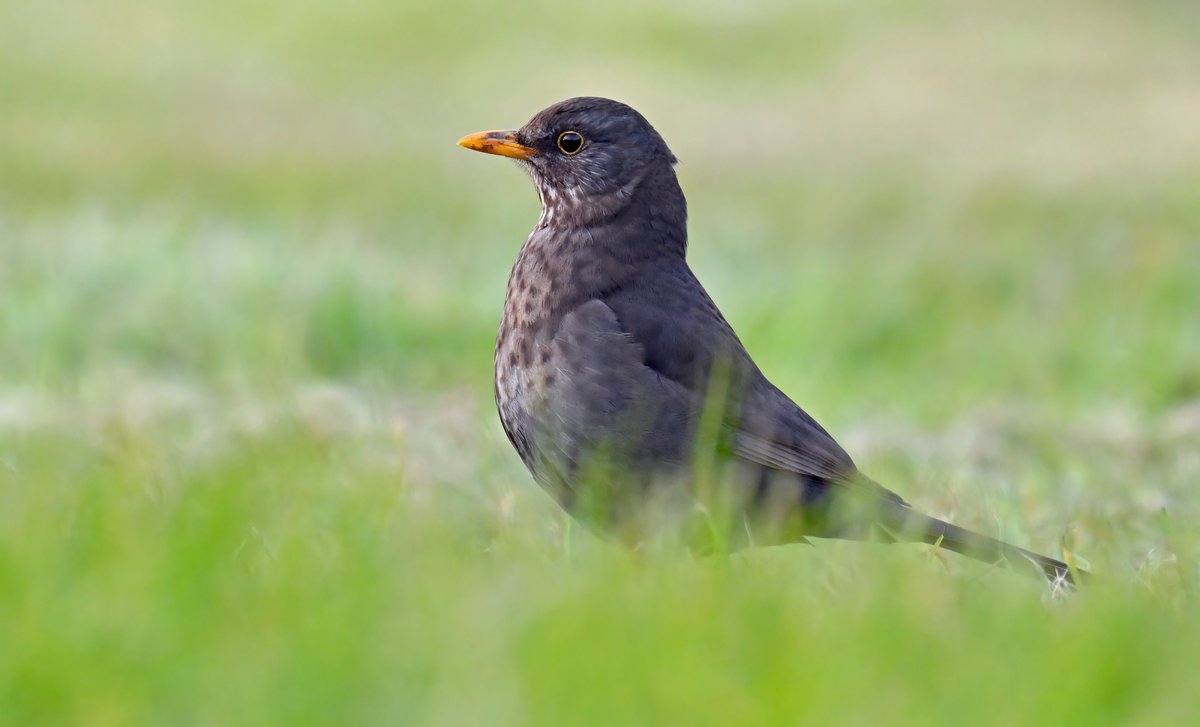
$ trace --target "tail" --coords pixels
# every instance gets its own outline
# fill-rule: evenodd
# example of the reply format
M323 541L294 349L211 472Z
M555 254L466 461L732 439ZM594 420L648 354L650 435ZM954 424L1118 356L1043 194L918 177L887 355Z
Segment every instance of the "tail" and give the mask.
M1012 568L1025 571L1046 578L1052 585L1065 584L1073 588L1087 574L1082 571L1074 570L1066 563L957 526L944 521L908 510L903 517L896 532L886 529L889 536L900 539L913 539L938 546L988 563L1002 563Z

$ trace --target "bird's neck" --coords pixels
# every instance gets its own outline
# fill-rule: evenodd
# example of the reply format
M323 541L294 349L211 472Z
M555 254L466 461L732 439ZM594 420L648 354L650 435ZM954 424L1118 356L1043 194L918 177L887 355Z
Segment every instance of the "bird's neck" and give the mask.
M557 189L539 182L537 186L542 205L542 212L533 236L558 241L558 246L587 248L585 257L613 255L627 261L672 257L685 258L687 245L687 215L686 200L672 166L665 163L653 166L627 184L611 192L585 195L575 188ZM559 255L571 256L571 249L559 249Z
M640 233L642 246L647 244L656 249L657 254L685 259L687 248L687 204L673 167L664 164L655 174L644 181L636 204L631 205L631 215L635 220L630 238L639 238L639 225L647 224L652 233L652 240L646 240L644 230ZM633 244L637 245L637 239L632 239Z

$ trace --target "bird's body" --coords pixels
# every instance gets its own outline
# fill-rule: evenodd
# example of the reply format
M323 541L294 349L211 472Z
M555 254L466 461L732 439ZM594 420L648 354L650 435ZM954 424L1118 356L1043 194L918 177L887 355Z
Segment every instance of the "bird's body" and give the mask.
M542 215L517 257L510 277L495 352L495 398L505 432L534 477L572 514L599 528L644 534L637 526L652 503L695 501L699 466L736 522L735 529L756 543L792 542L807 536L860 538L872 534L933 542L988 560L1028 561L1053 579L1070 580L1066 565L914 512L901 498L860 474L851 458L819 424L766 379L687 264L686 203L674 171L675 158L657 133L633 108L606 99L577 98L547 108L517 132L484 132L462 140L464 146L520 159L533 178L542 202Z

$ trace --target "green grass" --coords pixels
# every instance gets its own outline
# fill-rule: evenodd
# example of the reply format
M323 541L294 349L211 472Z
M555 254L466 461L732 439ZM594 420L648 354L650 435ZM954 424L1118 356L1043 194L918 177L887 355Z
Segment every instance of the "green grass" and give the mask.
M1186 723L1200 708L1194 655L1200 651L1200 136L1200 57L1191 2L967 5L949 2L643 4L314 2L101 3L77 7L0 0L0 724L335 724ZM1095 573L1091 588L1054 600L1032 581L923 547L826 542L699 560L666 545L634 556L573 528L519 466L491 411L491 349L509 263L537 216L536 197L519 170L452 145L465 132L520 124L547 103L584 92L614 96L639 107L671 142L691 208L693 265L766 372L841 438L867 472L931 512L1055 555L1065 547Z

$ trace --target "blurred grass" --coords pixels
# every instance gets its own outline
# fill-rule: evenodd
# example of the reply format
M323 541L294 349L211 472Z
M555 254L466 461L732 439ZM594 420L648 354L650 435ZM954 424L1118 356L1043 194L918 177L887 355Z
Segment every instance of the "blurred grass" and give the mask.
M1200 69L1195 4L1115 2L968 6L950 2L561 4L251 2L39 4L0 0L0 719L9 723L778 723L782 722L1181 723L1194 713L1200 452ZM536 216L536 197L519 171L452 146L464 132L519 124L549 102L585 92L613 96L642 109L673 146L692 213L692 263L767 373L845 440L866 470L926 508L1051 553L1065 540L1097 573L1097 586L1064 603L1048 602L1032 583L921 549L825 544L699 562L670 550L633 559L572 530L516 463L491 413L491 345L509 263Z

